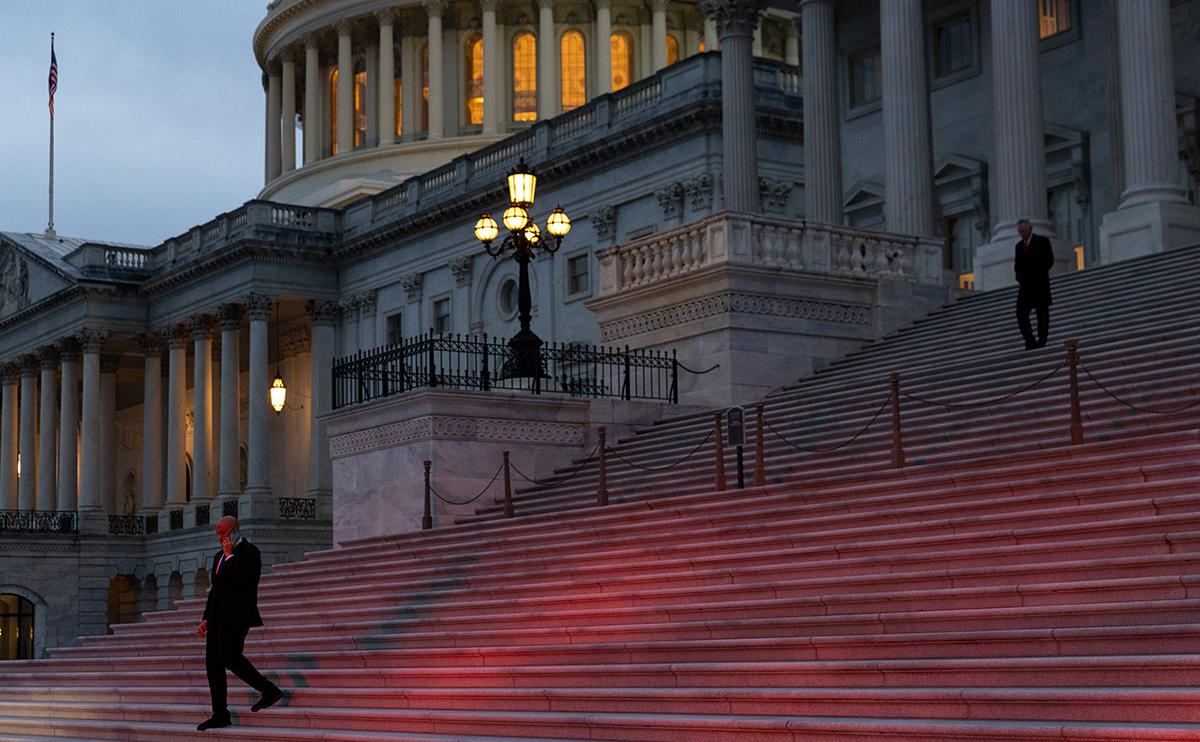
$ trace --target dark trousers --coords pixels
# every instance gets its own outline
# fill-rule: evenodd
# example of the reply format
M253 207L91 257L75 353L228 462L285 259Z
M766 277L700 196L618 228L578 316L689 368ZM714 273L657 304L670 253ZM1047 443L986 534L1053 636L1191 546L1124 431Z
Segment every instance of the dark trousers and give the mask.
M226 668L247 684L262 693L275 690L276 686L256 670L252 664L243 654L244 642L249 628L223 626L210 622L206 637L206 668L214 715L227 715L227 685Z
M1036 342L1044 345L1048 338L1050 306L1048 302L1035 300L1019 292L1016 307L1017 319L1020 331L1027 344L1036 343L1032 332L1029 315L1032 310L1036 311L1037 317L1038 333Z

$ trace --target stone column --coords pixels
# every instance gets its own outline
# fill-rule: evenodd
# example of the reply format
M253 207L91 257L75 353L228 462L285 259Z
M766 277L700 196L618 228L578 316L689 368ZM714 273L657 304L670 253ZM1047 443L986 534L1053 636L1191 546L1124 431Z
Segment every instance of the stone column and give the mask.
M187 345L190 338L186 327L176 326L167 329L168 359L167 446L165 482L168 508L178 510L187 503L186 439L186 411L185 407L186 391L186 367Z
M337 119L336 124L338 153L343 154L352 151L354 147L353 131L354 127L353 90L353 80L354 76L351 33L352 27L350 22L343 20L336 25L338 54L337 58L338 82L336 93L337 109Z
M1053 225L1048 219L1045 171L1044 132L1040 83L1038 18L1036 3L1002 2L992 4L992 109L994 153L990 166L990 210L992 222L991 242L977 247L974 268L976 290L990 290L1015 283L1012 269L1013 247L1018 238L1016 224L1020 218L1030 218L1036 233L1054 237ZM1061 264L1069 258L1059 250L1057 256Z
M222 499L235 498L241 494L240 469L240 415L239 411L240 369L239 330L243 315L242 306L235 304L228 304L219 308L218 314L221 331L221 353L220 444L218 497Z
M539 119L547 119L556 115L560 109L556 91L559 71L556 62L558 46L555 31L553 12L554 0L538 0L539 14L539 29L537 41L538 55L538 109Z
M797 27L795 23L789 23L787 27L787 33L785 43L784 60L786 64L797 66L801 64L800 53L800 39Z
M1200 241L1200 210L1188 203L1178 181L1179 146L1175 106L1175 87L1169 0L1142 0L1142 2L1116 2L1120 92L1120 112L1124 185L1119 210L1104 215L1101 230L1101 257L1104 262L1112 262Z
M343 324L342 331L343 346L342 351L345 356L357 352L362 346L360 345L361 339L359 327L360 309L358 296L352 296L342 303L341 307Z
M296 130L295 125L296 103L295 97L296 87L296 64L292 50L285 50L282 56L281 129L281 170L283 174L295 170L295 134Z
M282 83L280 75L269 62L269 70L267 77L267 110L266 173L265 179L268 184L280 175L281 161L281 133Z
M37 426L37 380L39 368L36 357L31 355L21 358L19 433L19 510L24 511L34 511L37 505L37 479L38 471L36 430Z
M270 382L268 375L269 355L268 343L269 335L268 321L275 304L274 297L251 293L244 301L249 317L249 365L247 467L246 495L262 495L271 493L267 463L269 456L269 446L267 420L270 412L268 393Z
M652 0L651 4L652 12L652 63L654 73L667 66L667 49L666 8L666 0Z
M40 420L38 452L37 509L43 511L54 511L57 507L57 448L58 422L57 395L58 352L54 346L39 349L38 355L41 370L40 387Z
M78 338L82 353L82 428L80 452L79 509L81 516L99 521L103 519L102 476L100 469L100 439L101 434L100 417L100 350L107 336L107 332L84 329L79 333Z
M340 310L336 301L308 301L306 308L311 319L311 403L309 408L311 439L308 481L308 495L329 497L332 492L331 462L325 425L319 418L331 410L332 375L335 323Z
M924 46L922 0L890 0L880 4L881 22L882 111L885 167L885 218L887 231L907 235L931 236L936 234L934 222L930 117Z
M212 497L210 477L212 442L212 338L213 322L210 316L202 315L191 319L190 324L194 346L193 379L193 430L192 503L207 503Z
M140 511L143 515L156 515L165 505L165 494L163 484L162 407L162 371L161 367L162 339L159 335L144 335L138 338L144 362L143 429L142 492Z
M596 0L596 38L594 42L596 53L596 89L599 94L612 93L612 81L611 38L612 34L611 11L611 0Z
M356 298L360 315L359 328L359 336L358 347L367 352L377 346L376 331L376 291L372 289L362 293Z
M119 364L119 356L104 353L100 358L100 408L99 423L100 437L98 474L100 478L101 498L106 512L111 515L121 514L116 494L116 441L119 431L116 421L116 376Z
M700 0L700 8L716 21L722 50L722 145L724 210L757 214L760 210L757 165L756 129L754 98L753 61L751 50L752 35L766 0Z
M496 0L481 0L482 16L483 70L484 109L483 114L483 135L495 135L500 129L502 107L500 103L499 83L501 71L499 61L502 57L499 53L496 13Z
M426 0L425 5L428 15L428 52L429 56L428 75L429 94L428 105L428 139L441 139L444 134L443 46L442 27L442 16L445 6L445 0ZM485 120L489 102L485 96ZM487 17L486 2L483 17ZM486 54L487 42L485 37L484 45ZM485 59L485 75L488 68Z
M3 367L3 407L0 419L0 510L17 510L19 502L16 463L19 450L18 417L19 394L18 390L19 370L12 364Z
M704 20L704 28L703 28L706 51L717 51L720 47L716 24L713 19L706 17Z
M57 480L57 511L75 511L79 506L78 486L79 390L79 359L80 347L78 341L73 338L66 338L58 344L61 366L59 445Z
M377 125L379 146L391 145L395 140L395 85L394 32L394 11L389 9L376 13L379 25L378 76L378 120Z
M835 33L833 0L804 0L800 7L804 34L803 55L804 86L803 107L804 133L806 220L837 225L843 222L843 207L839 100L837 78L838 60Z
M305 39L305 85L303 123L304 161L306 165L319 160L321 156L322 109L321 104L321 80L319 46L319 38L314 34L309 34Z

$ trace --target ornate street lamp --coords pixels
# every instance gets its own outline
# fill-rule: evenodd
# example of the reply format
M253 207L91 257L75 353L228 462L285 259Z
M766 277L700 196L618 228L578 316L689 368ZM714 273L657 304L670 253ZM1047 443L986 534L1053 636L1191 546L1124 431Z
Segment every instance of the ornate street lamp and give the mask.
M281 358L280 349L280 328L278 315L279 311L278 301L275 306L276 332L276 346L277 372L268 391L270 404L278 416L281 413L285 406L287 390L280 369Z
M545 233L549 238L543 237L542 231L528 214L533 204L537 181L536 175L523 159L507 173L509 205L502 214L502 223L509 232L497 246L492 244L499 236L499 225L490 214L483 214L475 224L474 235L484 246L490 256L499 257L508 254L519 265L518 304L520 331L508 342L513 356L501 372L507 377L541 377L545 375L540 353L542 341L530 328L532 302L529 285L528 265L537 251L556 252L571 228L571 221L561 207L554 208L547 219Z

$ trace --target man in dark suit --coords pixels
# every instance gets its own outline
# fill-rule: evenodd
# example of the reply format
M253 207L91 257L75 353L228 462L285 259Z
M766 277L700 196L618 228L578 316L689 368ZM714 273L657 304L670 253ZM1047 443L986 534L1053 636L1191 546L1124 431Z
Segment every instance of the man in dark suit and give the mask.
M1028 350L1046 345L1049 327L1049 308L1052 303L1049 275L1054 263L1050 240L1043 236L1034 234L1031 223L1028 219L1019 219L1018 232L1021 238L1015 245L1014 269L1019 287L1016 310L1019 328ZM1037 313L1038 335L1035 341L1030 325L1029 314L1032 309Z
M282 698L282 691L273 683L260 674L243 654L244 641L250 628L264 625L257 608L257 590L261 572L261 556L258 548L240 536L237 519L227 515L217 522L216 531L222 549L214 555L210 572L212 576L205 611L197 633L206 639L206 667L212 702L212 716L197 726L200 731L228 726L232 723L227 706L227 687L226 668L263 695L250 709L257 712L276 703Z

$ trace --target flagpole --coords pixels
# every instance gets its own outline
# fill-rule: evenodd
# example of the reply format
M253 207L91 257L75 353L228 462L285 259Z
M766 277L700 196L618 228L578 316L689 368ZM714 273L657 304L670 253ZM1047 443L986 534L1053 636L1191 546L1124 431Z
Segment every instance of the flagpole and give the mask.
M54 228L54 119L55 119L51 99L50 118L49 163L48 224L45 234L46 237L51 238L56 236ZM52 58L54 53L54 33L52 32L51 36Z

